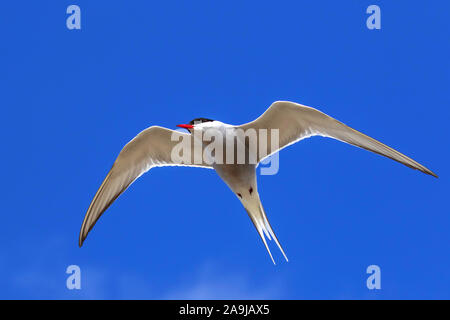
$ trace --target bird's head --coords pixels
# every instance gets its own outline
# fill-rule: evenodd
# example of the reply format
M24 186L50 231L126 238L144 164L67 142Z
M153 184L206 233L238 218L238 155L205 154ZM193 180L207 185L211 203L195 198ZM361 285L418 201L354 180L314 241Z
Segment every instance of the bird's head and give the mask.
M211 126L214 123L219 122L214 120L205 118L197 118L192 120L187 124L180 124L176 126L188 130L191 134L193 129L204 129Z

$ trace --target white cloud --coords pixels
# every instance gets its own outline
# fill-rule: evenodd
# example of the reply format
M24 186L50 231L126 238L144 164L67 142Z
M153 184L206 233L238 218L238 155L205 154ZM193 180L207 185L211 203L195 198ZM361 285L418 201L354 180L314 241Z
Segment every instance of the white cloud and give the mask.
M278 279L272 279L268 281L265 279L261 279L261 283L255 284L250 283L250 277L242 272L234 272L223 271L209 263L206 263L199 273L193 277L185 276L186 280L177 287L172 289L163 299L190 299L194 300L205 299L262 299L279 299L283 290L282 282Z

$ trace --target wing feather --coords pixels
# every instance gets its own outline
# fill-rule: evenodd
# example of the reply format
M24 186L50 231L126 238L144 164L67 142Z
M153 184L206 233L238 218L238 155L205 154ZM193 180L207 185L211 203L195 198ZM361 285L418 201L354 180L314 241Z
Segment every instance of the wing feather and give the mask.
M333 138L352 145L371 151L399 162L413 169L419 170L427 174L437 177L437 175L427 168L410 158L388 146L364 134L313 108L287 101L276 101L261 116L254 121L238 127L244 130L251 128L256 129L279 129L279 148L276 150L271 150L271 136L269 132L267 135L267 150L259 151L260 143L258 143L258 162L289 145L311 136L321 136Z
M211 168L211 166L205 163L194 164L194 146L191 135L168 129L156 126L153 126L143 131L126 145L119 154L112 167L94 197L88 209L81 227L79 238L79 246L81 247L88 234L100 217L117 198L138 178L153 167L160 166L189 166ZM176 144L179 143L181 138L187 138L191 140L191 162L187 163L176 163L172 160L171 153Z

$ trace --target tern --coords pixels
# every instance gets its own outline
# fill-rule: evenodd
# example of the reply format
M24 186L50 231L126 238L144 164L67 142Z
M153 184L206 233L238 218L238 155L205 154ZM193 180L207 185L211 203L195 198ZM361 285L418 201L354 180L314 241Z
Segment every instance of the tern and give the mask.
M95 195L86 213L79 236L79 246L81 247L88 234L105 210L140 176L154 167L169 166L187 166L214 169L242 203L263 242L271 260L276 264L265 239L274 239L287 262L287 257L271 226L261 203L257 187L256 168L264 158L282 149L303 139L313 136L320 136L332 138L373 152L399 162L407 166L437 178L436 174L417 162L388 146L346 125L314 108L288 101L275 101L258 119L245 124L236 126L205 118L197 118L186 124L177 125L182 128L187 129L188 133L173 130L157 126L152 126L142 131L122 149L109 172ZM274 150L264 150L262 157L258 152L254 162L247 161L243 163L225 163L202 157L204 149L204 141L200 142L202 144L200 161L193 160L199 153L194 147L197 132L204 132L209 129L213 129L226 135L238 129L247 130L274 129L278 130L278 148ZM192 153L189 161L182 163L173 159L172 152L178 142L174 137L192 139ZM264 137L270 146L271 136ZM266 148L261 146L258 140L258 148ZM244 148L249 148L248 142Z

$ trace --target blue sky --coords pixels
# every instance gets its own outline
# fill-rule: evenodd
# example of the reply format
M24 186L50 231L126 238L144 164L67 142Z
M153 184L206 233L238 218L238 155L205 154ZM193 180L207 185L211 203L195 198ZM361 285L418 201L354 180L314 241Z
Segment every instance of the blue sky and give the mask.
M449 135L449 3L442 1L294 1L259 2L175 1L157 3L148 1L77 1L7 1L0 12L1 43L2 167L2 232L0 236L0 299L139 299L194 298L343 299L450 298L448 181ZM237 124L255 119L275 100L289 100L313 106L395 148L435 171L441 178L435 179L369 152L328 139L312 138L285 149L280 155L280 172L273 176L259 176L259 192L270 221L290 260L287 264L272 241L270 245L278 264L274 267L242 205L212 170L185 168L156 168L145 175L128 189L101 218L80 250L77 245L79 228L89 203L123 145L145 128L155 124L171 128L201 116ZM79 264L82 274L82 290L66 290L66 266ZM66 7L73 3L81 7L81 30L66 29ZM375 264L381 267L381 290L366 289L366 267ZM381 30L368 30L366 8L373 3L381 7Z

